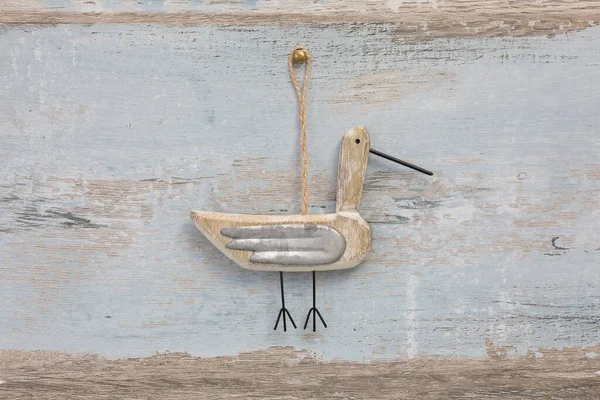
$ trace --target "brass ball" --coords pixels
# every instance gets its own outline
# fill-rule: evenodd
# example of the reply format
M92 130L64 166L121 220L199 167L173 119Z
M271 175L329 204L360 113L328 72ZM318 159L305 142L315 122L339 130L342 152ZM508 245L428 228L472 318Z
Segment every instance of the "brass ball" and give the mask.
M301 64L306 62L308 56L305 50L301 49L297 49L293 51L292 56L292 62Z

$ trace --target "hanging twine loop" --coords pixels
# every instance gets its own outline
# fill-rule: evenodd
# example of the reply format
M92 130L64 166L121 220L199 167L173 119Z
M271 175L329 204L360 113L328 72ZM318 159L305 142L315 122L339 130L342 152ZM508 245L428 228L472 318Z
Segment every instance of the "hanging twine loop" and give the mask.
M306 122L306 94L308 85L310 68L310 56L307 50L303 47L299 46L293 50L289 57L289 67L290 75L296 91L299 101L300 110L301 136L301 148L302 170L302 208L301 215L307 214L309 197L308 188L307 157ZM294 64L306 64L303 84L301 89L295 74Z

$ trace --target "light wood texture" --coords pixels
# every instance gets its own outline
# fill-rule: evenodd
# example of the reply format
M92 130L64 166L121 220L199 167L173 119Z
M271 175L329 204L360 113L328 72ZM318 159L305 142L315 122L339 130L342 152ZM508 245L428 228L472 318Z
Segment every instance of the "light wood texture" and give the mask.
M345 211L357 211L360 206L368 161L370 145L370 139L366 127L354 127L344 137L341 144L339 157L336 202L336 212Z
M32 399L49 399L110 398L178 400L187 399L278 399L303 400L326 399L426 399L491 399L515 400L530 399L561 399L598 400L600 391L600 348L545 350L519 358L507 356L508 349L488 345L488 360L443 359L433 358L364 363L352 363L339 360L324 362L309 353L286 348L274 348L231 356L201 359L178 353L158 354L148 358L136 358L120 360L108 360L92 356L80 356L51 352L0 351L0 367L2 374L0 385L0 396L11 400Z
M330 26L360 24L357 28L370 24L384 24L379 27L393 34L396 39L413 41L444 37L477 37L555 35L585 29L600 22L600 4L594 0L573 1L569 0L545 0L532 2L527 0L433 1L376 0L367 2L360 0L315 1L307 0L277 1L240 1L234 0L212 1L178 0L100 0L93 1L75 0L68 1L54 0L0 0L0 23L11 24L60 24L125 23L193 25L219 24L229 26L275 25L290 27L307 25L320 26L326 24Z
M295 272L324 271L353 268L362 263L371 249L371 228L358 212L363 188L369 153L369 137L367 129L363 127L353 127L342 137L339 154L336 209L336 213L313 215L250 215L217 213L205 211L191 211L191 218L200 232L224 254L242 268L260 271L276 271ZM273 263L257 263L250 260L252 251L236 250L226 247L232 239L222 234L224 228L266 225L288 225L291 224L312 224L329 226L341 234L345 240L345 250L340 258L332 263L316 265L285 265Z
M229 356L284 345L311 352L324 360L382 362L432 358L487 359L490 341L512 355L524 356L552 348L592 348L600 343L599 321L600 191L598 88L600 84L600 32L597 27L554 37L493 38L445 39L407 43L393 25L340 23L246 24L234 20L196 26L131 24L34 26L3 26L0 43L0 251L0 348L90 353L115 358L150 356L157 351L188 352L194 357ZM199 234L189 219L189 209L201 209L224 213L291 214L300 211L300 192L297 108L286 65L288 53L298 43L308 46L314 59L308 103L310 213L335 213L337 151L340 132L358 124L369 127L373 147L434 170L431 178L371 157L360 212L373 228L373 251L358 269L317 274L317 300L329 327L319 332L272 332L280 300L277 274L241 270ZM311 306L311 274L288 274L286 278L286 306L298 321ZM567 13L594 14L596 9L562 5L554 23ZM479 14L483 27L499 22ZM434 377L442 381L456 364ZM536 16L515 11L524 22ZM553 376L549 384L569 383ZM540 15L544 15L550 4L539 6ZM343 364L349 373L360 366ZM83 373L66 372L72 380Z

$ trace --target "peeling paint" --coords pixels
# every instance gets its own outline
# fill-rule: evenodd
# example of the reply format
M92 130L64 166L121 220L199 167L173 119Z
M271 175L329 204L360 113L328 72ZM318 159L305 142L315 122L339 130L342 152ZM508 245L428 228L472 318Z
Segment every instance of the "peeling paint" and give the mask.
M587 347L599 344L598 315L600 225L596 128L600 123L597 104L599 28L552 38L446 39L415 43L400 42L389 25L239 25L234 22L223 25L78 25L7 27L2 31L0 70L0 137L0 296L5 312L0 315L0 348L45 349L95 353L112 358L147 356L163 350L187 352L194 356L223 356L285 344L316 354L321 360L372 361L432 357L489 358L487 340L503 348L494 350L500 358L551 356L544 348ZM298 213L300 188L297 105L288 75L285 55L302 37L315 58L308 99L308 125L310 213L328 212L335 207L336 162L340 136L352 125L368 125L374 147L434 170L431 179L371 157L360 211L373 226L374 247L366 262L352 271L317 275L317 297L329 327L316 335L299 330L283 335L272 330L279 304L277 274L242 272L199 235L187 217L190 209L245 213ZM310 275L288 274L286 284L290 311L297 320L310 308ZM339 93L347 94L340 109Z

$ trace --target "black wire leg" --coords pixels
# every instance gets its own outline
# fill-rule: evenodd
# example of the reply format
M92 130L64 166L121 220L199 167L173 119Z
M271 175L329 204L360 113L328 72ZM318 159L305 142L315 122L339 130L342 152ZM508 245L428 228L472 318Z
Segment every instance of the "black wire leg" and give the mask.
M282 307L279 312L274 329L276 331L281 319L283 320L283 329L285 333L287 331L286 314L289 318L295 330L297 328L295 323L290 313L285 307L284 292L283 278L283 274L284 273L280 272L280 282L282 302Z
M327 325L318 309L316 307L316 290L315 275L315 271L312 272L313 276L313 306L309 311L304 325L304 329L306 329L312 313L313 319L313 332L316 332L316 327L317 315L326 329Z

